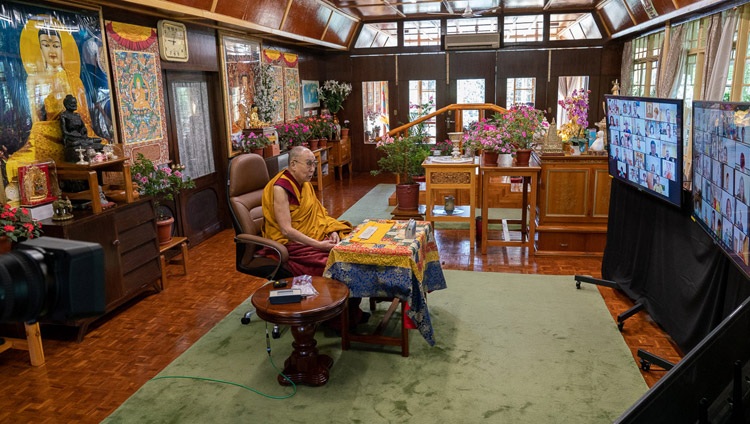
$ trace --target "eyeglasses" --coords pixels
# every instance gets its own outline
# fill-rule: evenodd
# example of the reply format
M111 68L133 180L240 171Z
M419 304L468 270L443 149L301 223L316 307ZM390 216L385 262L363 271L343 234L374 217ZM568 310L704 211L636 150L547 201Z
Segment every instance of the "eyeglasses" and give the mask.
M297 162L307 166L308 167L316 167L318 166L318 162L316 161L307 161L303 162L301 161L295 160L292 162Z

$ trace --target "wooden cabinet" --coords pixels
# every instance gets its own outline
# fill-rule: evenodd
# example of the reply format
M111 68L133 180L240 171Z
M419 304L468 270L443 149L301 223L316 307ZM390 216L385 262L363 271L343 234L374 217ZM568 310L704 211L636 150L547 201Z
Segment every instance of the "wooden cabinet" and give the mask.
M124 189L124 197L126 202L130 203L134 201L133 188L131 178L130 165L126 162L127 158L121 157L117 159L105 162L82 165L64 162L57 165L57 175L60 180L87 180L89 189L81 192L73 193L65 192L63 194L71 199L87 199L91 200L91 207L94 213L100 213L103 209L99 195L99 185L103 184L102 177L102 173L107 172L121 174L122 182Z
M536 255L602 256L606 243L610 190L610 179L608 172L606 156L585 156L544 156L540 157L541 171L539 186L537 238Z
M349 176L351 181L352 175L351 138L347 135L338 140L329 140L330 152L329 163L334 168L334 172L338 170L339 179L343 179L343 167L348 164Z
M329 159L331 146L326 146L313 151L317 165L314 177L311 182L318 192L322 192L322 188L334 182L334 177Z
M145 199L104 211L100 213L82 212L70 221L54 221L47 219L42 221L45 236L92 242L100 244L104 250L106 314L143 292L148 290L161 291L160 276L159 248L156 235L155 215L152 200ZM78 339L82 339L88 328L89 324L100 317L66 322L62 324L79 327Z

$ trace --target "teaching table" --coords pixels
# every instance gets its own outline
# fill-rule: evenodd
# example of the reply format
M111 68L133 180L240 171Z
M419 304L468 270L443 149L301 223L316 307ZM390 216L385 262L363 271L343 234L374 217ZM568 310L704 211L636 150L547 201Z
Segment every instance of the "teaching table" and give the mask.
M368 220L356 227L353 231L330 251L324 275L347 284L351 297L389 298L409 303L406 314L430 345L435 345L434 334L425 294L431 291L447 288L431 225L428 221L417 221L415 238L405 238L405 228L408 221L388 220ZM402 321L402 338L388 338L384 336L370 337L366 335L351 334L348 340L343 341L344 349L348 348L348 341L357 341L376 344L401 345L403 356L408 356L408 338ZM370 227L377 227L375 233L366 240L359 237ZM394 302L393 310L398 303Z

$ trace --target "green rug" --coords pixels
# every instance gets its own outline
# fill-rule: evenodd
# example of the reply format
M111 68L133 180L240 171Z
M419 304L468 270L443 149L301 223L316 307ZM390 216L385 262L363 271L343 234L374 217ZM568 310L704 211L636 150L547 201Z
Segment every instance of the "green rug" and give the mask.
M183 379L167 379L148 381L104 422L151 423L307 423L314 422L341 423L611 423L648 389L597 289L587 286L577 291L572 277L448 271L448 288L428 295L437 344L430 348L417 332L410 332L411 357L403 358L392 348L373 349L359 343L343 353L340 348L340 339L318 331L318 350L335 358L328 384L321 387L300 386L294 397L276 401L231 385ZM292 392L276 383L276 376L266 354L265 325L255 317L249 326L240 325L240 317L248 309L249 299L159 374L198 376L233 381L276 396ZM272 340L272 358L280 368L291 351L291 336L287 330L280 339Z
M379 184L342 214L339 218L350 222L354 225L358 225L366 219L389 219L392 217L391 212L395 207L388 205L388 198L392 195L395 190L395 184ZM490 208L488 212L491 219L521 219L521 209L495 208ZM468 222L435 222L435 229L469 229ZM500 229L500 224L491 224L489 229ZM481 207L475 211L475 216L481 216ZM510 229L518 227L511 225Z

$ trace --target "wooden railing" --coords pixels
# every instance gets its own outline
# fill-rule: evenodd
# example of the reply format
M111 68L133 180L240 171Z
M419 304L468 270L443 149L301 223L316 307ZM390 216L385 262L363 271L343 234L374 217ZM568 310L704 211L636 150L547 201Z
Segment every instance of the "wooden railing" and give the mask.
M391 136L398 135L408 135L408 129L415 125L422 123L432 118L450 111L477 110L479 111L479 118L481 119L485 117L485 111L490 111L500 113L504 113L506 109L494 104L486 103L481 104L453 104L445 106L427 115L423 116L389 131L387 135ZM463 130L462 114L456 112L454 131L459 132ZM375 139L380 140L381 136Z

